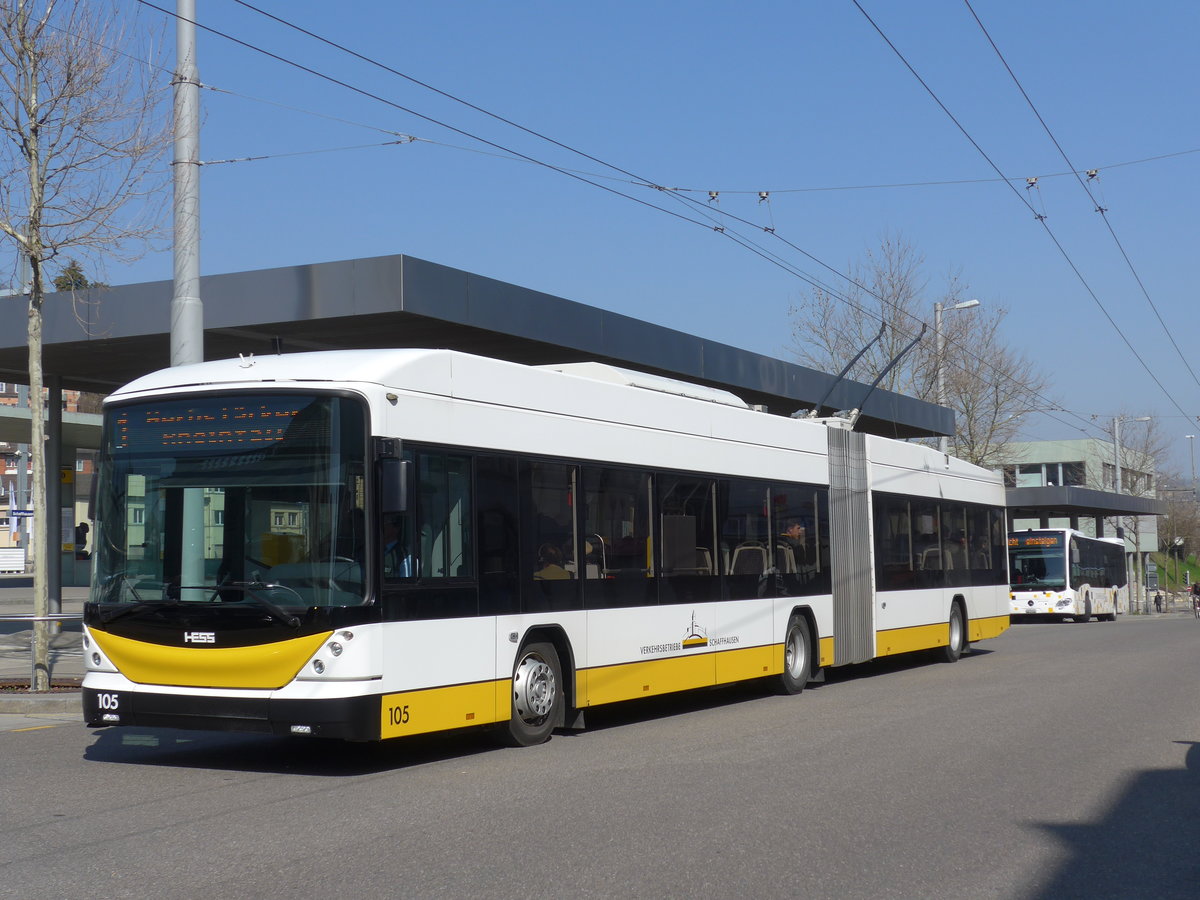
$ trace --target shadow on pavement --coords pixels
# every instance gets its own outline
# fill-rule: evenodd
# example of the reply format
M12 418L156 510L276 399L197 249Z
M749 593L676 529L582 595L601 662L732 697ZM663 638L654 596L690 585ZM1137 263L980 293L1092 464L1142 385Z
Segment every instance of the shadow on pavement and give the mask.
M406 768L500 749L491 734L478 730L414 737L389 742L362 744L323 739L150 728L123 727L93 730L96 740L84 750L83 758L90 762L145 766L156 766L331 777L352 777Z
M1065 846L1068 858L1046 880L1038 879L1039 888L1031 896L1044 900L1067 898L1124 898L1128 897L1191 898L1200 895L1200 742L1177 741L1189 747L1182 769L1145 771L1135 776L1103 817L1089 824L1040 823L1036 826Z

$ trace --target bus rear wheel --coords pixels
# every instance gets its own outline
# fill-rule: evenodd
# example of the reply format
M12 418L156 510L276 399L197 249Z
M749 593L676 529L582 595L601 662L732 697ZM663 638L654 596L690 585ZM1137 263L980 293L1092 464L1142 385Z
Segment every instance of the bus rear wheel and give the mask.
M529 746L545 742L563 715L564 699L561 666L555 647L549 643L540 642L530 644L523 648L514 667L511 685L511 716L503 737L512 746Z
M966 630L963 609L960 603L954 602L951 607L948 625L948 644L940 650L939 658L944 662L951 663L958 661L966 648Z
M811 649L810 630L806 619L795 614L789 621L784 642L784 652L783 671L778 679L777 688L781 694L791 695L800 693L806 686L811 674Z

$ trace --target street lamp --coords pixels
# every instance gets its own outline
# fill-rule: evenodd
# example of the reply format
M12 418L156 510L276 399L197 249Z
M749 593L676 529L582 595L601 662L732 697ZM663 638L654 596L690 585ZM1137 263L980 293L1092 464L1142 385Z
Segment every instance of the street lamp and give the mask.
M936 353L935 366L937 397L938 406L946 406L943 366L944 340L942 332L942 318L943 310L959 310L972 308L981 305L981 301L977 299L970 299L945 307L941 302L935 303L934 309L935 355ZM939 441L939 450L943 453L948 452L948 436L940 436Z

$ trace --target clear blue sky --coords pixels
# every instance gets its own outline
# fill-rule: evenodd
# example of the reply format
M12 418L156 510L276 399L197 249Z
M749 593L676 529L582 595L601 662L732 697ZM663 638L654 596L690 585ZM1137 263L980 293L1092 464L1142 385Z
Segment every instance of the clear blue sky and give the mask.
M1175 467L1189 475L1187 434L1196 432L1127 348L1017 193L1034 203L1121 329L1185 413L1200 415L1200 385L1179 359L1087 196L1067 170L962 0L859 1L1005 175L1023 180L1015 192L1006 187L850 0L771 2L439 2L256 0L255 5L422 81L663 186L720 191L719 209L765 227L841 271L888 232L900 232L926 256L930 314L948 272L959 272L971 297L1010 308L1005 336L1056 376L1050 395L1077 416L1156 415L1171 437ZM206 274L387 254L410 254L775 356L785 354L789 306L807 285L715 232L536 165L508 159L473 139L201 31L198 62L203 83L225 91L203 93L202 159L272 157L202 169L202 271ZM1200 374L1200 330L1195 255L1200 186L1199 4L1182 0L1096 4L972 0L973 7L1077 169L1099 169L1098 196L1156 307ZM449 125L696 220L709 213L537 139L280 26L229 0L196 0L201 23ZM113 284L170 278L169 252L104 273ZM763 232L727 220L725 224L837 287L839 279ZM1077 418L1030 417L1027 438L1083 437ZM424 139L400 146L293 154L383 143L389 130ZM955 180L968 183L848 190L830 188ZM142 23L174 24L143 6ZM1040 176L1036 192L1023 187L1028 176Z

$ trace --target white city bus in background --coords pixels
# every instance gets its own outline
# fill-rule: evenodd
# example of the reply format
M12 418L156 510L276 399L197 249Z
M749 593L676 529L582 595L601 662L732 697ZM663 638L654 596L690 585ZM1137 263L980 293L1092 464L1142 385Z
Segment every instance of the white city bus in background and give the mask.
M97 484L95 574L85 617L84 717L91 726L163 726L374 740L489 724L514 745L538 743L597 705L738 681L770 678L783 692L797 693L824 668L927 649L952 662L974 641L998 636L1008 627L1004 492L999 476L922 446L856 433L842 420L793 420L757 412L728 392L594 364L530 367L444 350L366 350L278 355L173 368L143 377L107 398Z
M1071 616L1075 622L1087 622L1094 614L1099 620L1114 621L1128 588L1124 540L1119 538L1093 538L1072 529L1032 529L1010 532L1008 543L1010 574L1010 612L1016 616Z

